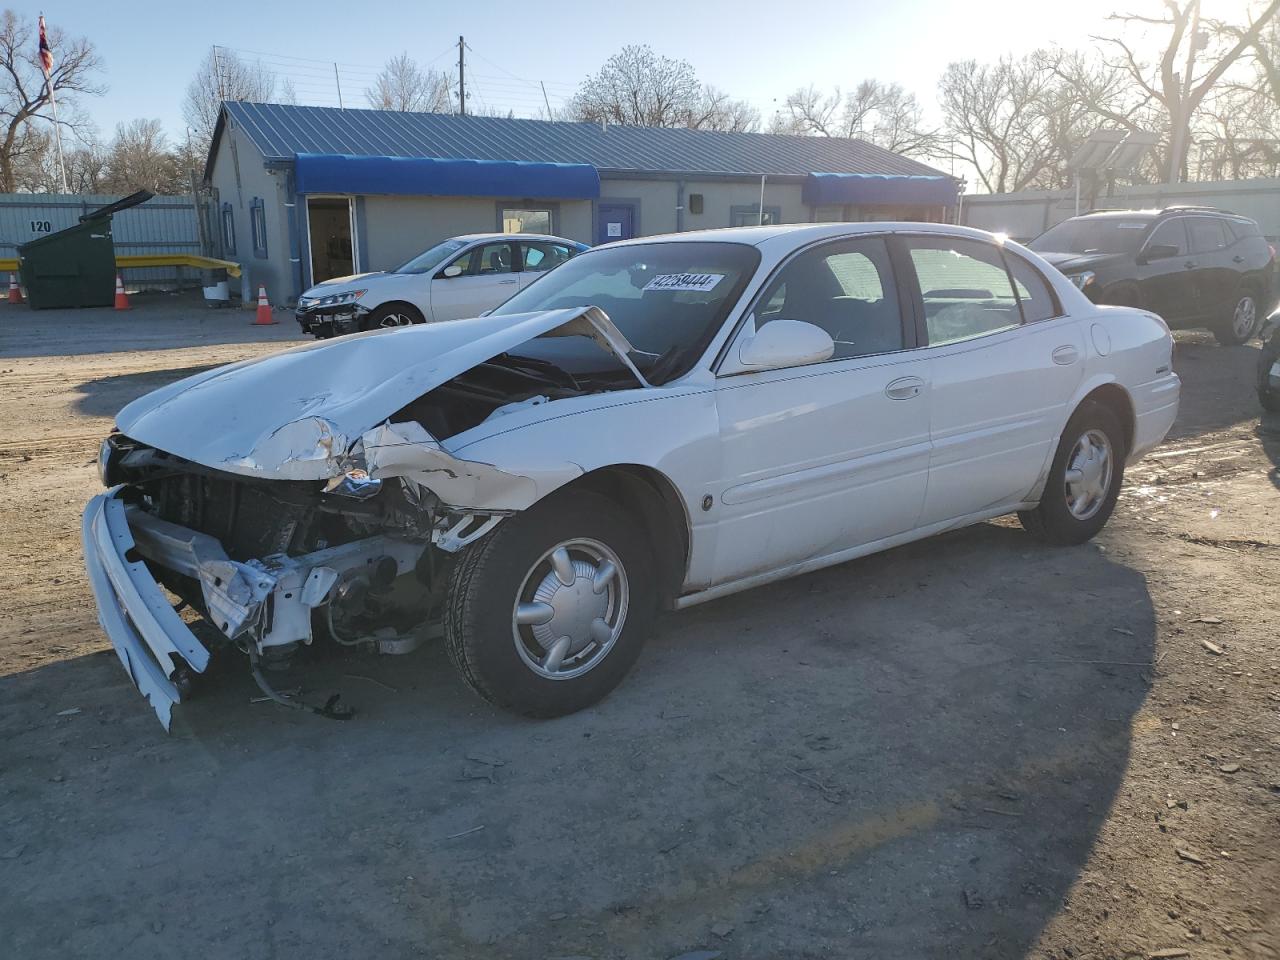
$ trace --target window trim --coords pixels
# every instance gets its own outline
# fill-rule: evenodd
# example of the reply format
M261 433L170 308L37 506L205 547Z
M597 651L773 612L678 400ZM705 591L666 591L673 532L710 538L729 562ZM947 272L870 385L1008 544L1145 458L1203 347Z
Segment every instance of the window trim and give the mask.
M252 197L249 207L249 220L251 240L254 256L260 259L268 259L268 251L265 209L265 203L262 197Z
M224 255L236 256L235 218L233 205L228 201L222 204L221 211L221 230Z
M739 215L754 216L759 220L761 208L759 203L730 205L730 227L741 226L754 226L758 224L745 224L737 225L733 222ZM778 225L782 223L782 209L780 205L766 204L763 208L763 213L776 217L768 225Z
M1067 313L1054 286L1036 266L1028 259L1010 250L1001 244L1000 249L1005 262L1006 270L1009 274L1012 282L1015 297L1018 301L1023 325L1045 322L1067 316ZM1018 292L1016 279L1010 266L1010 261L1018 261L1031 270L1034 276L1038 277L1048 292L1055 312L1050 316L1039 320L1027 320L1022 298Z
M924 346L918 342L920 320L904 286L903 276L895 248L898 235L890 232L861 232L819 239L798 248L773 267L751 296L710 365L711 374L717 378L777 372L770 370L744 370L723 374L719 373L742 334L749 320L754 327L756 313L765 294L780 274L799 257L822 247L860 240L878 240L884 243L887 249L894 290L897 296L904 345L901 349L852 357L834 357L804 365L804 368L814 368L825 364L858 362L879 357L895 357Z
M495 232L507 236L516 236L523 230L513 234L505 232L504 209L512 209L548 212L550 221L550 229L546 235L559 235L560 227L560 206L559 202L537 201L529 198L499 200L495 202Z

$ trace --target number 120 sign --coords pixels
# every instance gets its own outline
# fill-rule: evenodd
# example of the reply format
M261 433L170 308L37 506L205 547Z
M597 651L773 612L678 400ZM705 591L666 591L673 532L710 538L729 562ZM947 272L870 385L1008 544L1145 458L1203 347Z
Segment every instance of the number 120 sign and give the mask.
M31 231L36 234L46 234L52 232L51 221L47 220L30 220L30 227Z

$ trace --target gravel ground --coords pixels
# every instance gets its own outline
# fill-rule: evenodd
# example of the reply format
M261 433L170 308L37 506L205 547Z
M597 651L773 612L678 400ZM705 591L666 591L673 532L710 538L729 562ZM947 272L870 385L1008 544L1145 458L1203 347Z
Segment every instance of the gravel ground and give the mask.
M1280 438L1261 433L1251 386L1257 344L1224 350L1200 334L1180 334L1175 366L1184 380L1183 411L1168 443L1130 470L1116 515L1097 542L1068 550L1037 546L1011 521L996 521L665 617L624 686L597 707L564 719L534 723L496 712L464 690L437 644L406 658L323 657L299 666L291 679L320 694L339 690L360 716L342 725L260 704L244 663L226 660L166 735L133 689L99 629L80 561L78 513L97 487L93 456L120 405L161 384L205 367L273 351L298 338L293 321L255 328L244 311L213 311L179 298L136 298L134 311L39 312L0 305L0 548L0 939L2 956L174 958L672 958L703 951L729 958L1117 957L1280 958L1280 652L1277 648Z

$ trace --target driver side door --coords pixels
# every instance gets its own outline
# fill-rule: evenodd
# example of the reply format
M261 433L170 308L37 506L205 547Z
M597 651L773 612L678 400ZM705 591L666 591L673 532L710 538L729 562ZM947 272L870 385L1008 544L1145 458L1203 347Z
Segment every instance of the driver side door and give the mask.
M1139 281L1144 306L1153 311L1169 323L1190 319L1195 313L1194 262L1189 259L1189 243L1186 228L1186 218L1176 217L1158 225L1148 238L1140 254ZM1153 247L1166 245L1177 249L1175 254L1150 260L1147 254Z
M517 291L519 279L516 267L514 244L504 241L479 244L466 250L435 273L431 282L431 309L433 321L443 321L476 316L499 305ZM451 276L453 268L460 268L461 272Z
M715 388L721 446L714 583L724 583L834 554L914 529L923 506L930 457L929 364L916 354L912 298L901 295L887 239L861 236L820 244L797 253L767 282L750 318L729 349L735 352L758 327L777 319L801 320L826 329L837 345L830 360L786 369L734 373L717 377Z

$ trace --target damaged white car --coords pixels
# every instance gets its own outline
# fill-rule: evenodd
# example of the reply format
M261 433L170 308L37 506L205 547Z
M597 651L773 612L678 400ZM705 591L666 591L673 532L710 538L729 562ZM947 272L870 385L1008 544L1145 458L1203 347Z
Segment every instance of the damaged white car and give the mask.
M403 654L439 631L462 678L484 698L529 716L552 716L581 709L609 693L636 659L654 615L1014 511L1031 533L1052 543L1079 544L1099 531L1113 508L1125 465L1159 442L1175 420L1179 391L1168 330L1151 312L1095 305L1035 254L985 233L944 225L876 223L745 228L630 241L592 250L548 273L486 317L374 332L309 345L196 375L127 405L100 453L105 492L90 502L84 517L85 554L103 625L129 674L165 724L209 660L210 636L242 650L263 689L286 705L338 715L341 710L273 692L261 669L319 641ZM186 604L207 623L196 633Z

